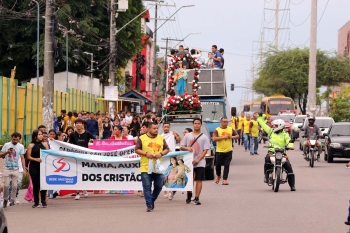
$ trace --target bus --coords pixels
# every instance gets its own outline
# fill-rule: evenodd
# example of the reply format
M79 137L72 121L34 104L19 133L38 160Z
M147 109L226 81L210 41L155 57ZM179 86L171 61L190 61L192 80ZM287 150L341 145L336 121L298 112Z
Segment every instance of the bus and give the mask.
M280 110L296 110L296 106L294 101L292 98L284 96L285 95L272 95L274 96L264 97L261 102L261 109L264 114L268 117L271 116L275 116L279 114Z
M251 103L251 107L250 108L251 112L259 112L261 108L261 101L255 101Z
M243 107L243 111L246 112L250 112L251 110L251 106L252 102L245 102Z

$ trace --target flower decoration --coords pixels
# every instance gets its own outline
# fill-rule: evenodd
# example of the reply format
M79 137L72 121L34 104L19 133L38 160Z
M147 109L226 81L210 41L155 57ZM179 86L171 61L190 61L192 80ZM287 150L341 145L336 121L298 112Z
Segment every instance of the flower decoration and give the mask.
M202 107L201 103L197 94L193 95L184 94L180 96L171 96L169 97L165 106L165 112L168 114L173 113L175 112L179 114L194 113L201 113L202 109Z
M178 67L178 62L181 61L187 60L188 63L190 68L194 69L194 77L192 83L192 93L196 93L199 87L198 83L200 70L201 65L197 62L197 58L193 57L189 54L185 55L176 56L173 60L173 64L169 64L168 71L168 95L173 96L175 96L175 88L176 84L174 80L174 77L175 71Z
M199 79L200 69L201 65L197 62L197 58L193 57L189 54L185 55L181 55L174 58L172 63L168 67L168 92L167 92L169 96L166 102L165 101L164 112L167 114L181 114L196 113L198 114L202 112L202 105L200 101L198 96L197 91L200 87L198 83ZM192 95L185 93L180 96L175 96L175 89L176 83L174 77L175 72L178 67L178 62L186 60L189 65L189 68L194 70L194 77L192 83Z

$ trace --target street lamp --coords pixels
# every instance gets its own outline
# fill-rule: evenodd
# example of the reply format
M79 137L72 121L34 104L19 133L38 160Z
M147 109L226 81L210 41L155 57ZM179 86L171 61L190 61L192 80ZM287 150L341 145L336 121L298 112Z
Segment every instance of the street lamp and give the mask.
M70 28L69 32L67 28L67 27L64 26L60 24L57 25L59 25L59 29L63 32L63 37L66 37L66 89L68 89L68 65L69 67L68 62L68 35L71 34L75 34L73 33L74 31ZM71 21L69 22L70 24L71 26ZM61 29L65 29L64 31Z
M40 46L40 36L39 32L40 26L40 8L39 4L36 0L32 0L32 2L35 2L37 6L37 67L36 74L37 82L37 86L39 86L39 58L40 52L39 54Z
M187 36L182 39L182 40L183 41L191 35L198 34L202 34L199 32L192 32L194 33L189 33ZM181 42L181 41L179 42L174 46L172 47L174 48L180 44Z
M93 61L94 63L93 58L93 53L85 52L83 53L91 56L91 67L90 65L91 77L90 90L90 94L92 94L92 90L93 82L92 84L93 80Z
M183 8L192 7L196 6L194 5L184 5L186 6L182 6L169 17L168 18L167 20L162 23L164 24L162 24L156 29L154 33L158 31L170 18L171 20L171 17L175 15L175 14Z

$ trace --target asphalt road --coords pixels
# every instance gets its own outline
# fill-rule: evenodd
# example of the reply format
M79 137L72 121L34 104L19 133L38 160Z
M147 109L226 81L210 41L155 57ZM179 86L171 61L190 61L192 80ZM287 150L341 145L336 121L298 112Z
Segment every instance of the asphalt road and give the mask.
M329 164L325 161L317 162L314 168L310 168L298 149L288 153L296 176L296 192L291 192L288 184L281 185L279 193L274 193L263 181L263 162L267 149L259 148L260 155L251 156L240 147L235 146L228 186L218 185L211 181L205 181L201 199L202 205L185 204L185 194L177 193L171 202L162 196L157 200L154 211L150 213L145 212L145 200L135 195L91 195L76 202L72 197L57 198L49 201L47 209L38 208L33 210L30 203L23 203L5 209L10 233L37 232L48 232L52 233L71 232L77 233L84 232L140 232L144 233L213 232L255 233L259 232L278 233L321 233L339 233L348 231L348 227L344 225L347 215L350 192L349 178L350 169L345 169L345 161Z

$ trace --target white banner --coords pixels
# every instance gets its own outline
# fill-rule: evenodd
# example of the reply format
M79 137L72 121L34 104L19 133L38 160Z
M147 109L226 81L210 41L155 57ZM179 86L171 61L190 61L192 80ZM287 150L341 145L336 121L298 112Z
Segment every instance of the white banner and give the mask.
M52 150L45 150L41 151L42 163L40 167L40 172L41 188L49 190L142 190L142 188L139 158L113 157L116 155L108 156L94 155L95 151L73 145L73 150L81 151L82 149L85 153L77 153ZM185 152L172 152L163 157L162 165L165 169L164 174L164 185L163 190L184 191L192 191L193 187L193 153ZM114 151L115 155L119 153L122 151Z

